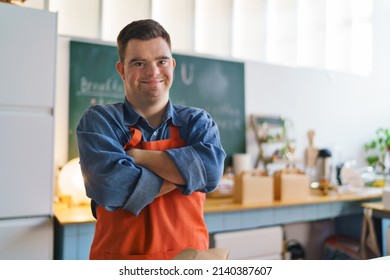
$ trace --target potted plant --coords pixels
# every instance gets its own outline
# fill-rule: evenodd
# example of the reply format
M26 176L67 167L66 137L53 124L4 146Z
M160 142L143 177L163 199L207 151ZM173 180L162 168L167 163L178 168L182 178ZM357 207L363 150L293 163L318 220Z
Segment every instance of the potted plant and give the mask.
M377 171L382 172L389 173L390 164L389 159L390 161L390 129L378 128L376 131L376 137L369 142L364 145L365 151L369 154L366 158L367 164L371 166Z

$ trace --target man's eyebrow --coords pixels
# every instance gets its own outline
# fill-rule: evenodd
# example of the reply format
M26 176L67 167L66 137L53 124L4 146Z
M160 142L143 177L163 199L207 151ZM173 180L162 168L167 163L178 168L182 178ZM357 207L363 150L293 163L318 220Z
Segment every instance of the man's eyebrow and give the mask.
M147 59L143 59L141 58L136 57L132 59L128 62L130 63L137 62L145 62L146 60ZM172 58L169 56L159 56L155 58L156 62L158 60L169 60Z
M128 62L130 63L143 61L147 61L146 60L139 58L137 58L137 57L132 59Z
M156 60L164 60L168 59L168 60L172 58L168 56L158 56L160 57L156 57Z

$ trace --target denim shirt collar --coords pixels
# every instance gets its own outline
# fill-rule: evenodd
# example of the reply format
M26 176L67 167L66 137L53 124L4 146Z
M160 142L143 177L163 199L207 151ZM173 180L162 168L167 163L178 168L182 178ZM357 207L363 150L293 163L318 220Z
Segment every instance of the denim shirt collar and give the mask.
M132 105L128 102L126 98L125 97L124 106L124 124L127 126L134 126L140 119L144 119L142 116L137 113ZM183 122L176 112L172 103L169 99L167 110L162 123L166 123L170 120L172 120L173 125L178 126L183 126Z

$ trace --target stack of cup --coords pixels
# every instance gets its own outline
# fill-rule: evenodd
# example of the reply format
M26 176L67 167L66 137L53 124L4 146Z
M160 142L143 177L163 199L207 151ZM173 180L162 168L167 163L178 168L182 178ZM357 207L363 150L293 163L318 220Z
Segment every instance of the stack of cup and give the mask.
M238 153L233 155L233 166L234 174L238 175L239 174L243 171L248 171L253 169L252 162L252 160L250 154L244 153Z

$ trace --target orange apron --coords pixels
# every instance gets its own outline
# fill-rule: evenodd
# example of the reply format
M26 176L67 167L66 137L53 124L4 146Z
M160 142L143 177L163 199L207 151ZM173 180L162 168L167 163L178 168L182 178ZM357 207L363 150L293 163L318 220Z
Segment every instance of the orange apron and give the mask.
M186 248L193 248L199 250L204 250L208 249L209 240L207 228L203 218L203 209L205 198L205 193L196 192L187 196L183 194L177 189L157 198L140 212L138 216L134 216L131 212L124 210L109 211L99 205L97 209L97 219L94 238L90 253L90 259L125 259L144 260L171 259ZM170 124L170 139L147 142L142 142L142 132L132 127L130 130L132 137L129 143L124 146L126 150L133 147L149 150L164 150L186 146L184 140L180 138L179 129Z

